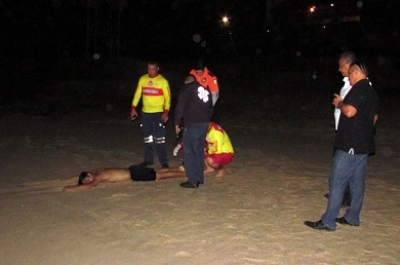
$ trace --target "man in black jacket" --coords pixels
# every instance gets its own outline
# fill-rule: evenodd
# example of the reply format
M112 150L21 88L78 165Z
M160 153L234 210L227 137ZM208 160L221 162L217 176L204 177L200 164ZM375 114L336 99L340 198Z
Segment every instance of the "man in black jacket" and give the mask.
M183 123L184 127L183 143L185 147L184 150L184 160L185 170L188 181L180 184L181 187L186 188L198 188L200 184L204 184L204 143L205 141L209 123L213 114L213 106L211 93L208 88L201 86L193 75L188 75L185 80L185 84L180 92L175 112L174 122L176 135L180 133L181 129L180 125Z

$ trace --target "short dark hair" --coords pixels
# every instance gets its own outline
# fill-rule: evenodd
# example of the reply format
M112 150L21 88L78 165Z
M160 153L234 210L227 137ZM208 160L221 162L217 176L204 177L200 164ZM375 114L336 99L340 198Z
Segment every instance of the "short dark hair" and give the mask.
M88 172L81 172L78 179L78 185L82 185L83 184L83 180L88 176Z
M199 59L196 63L194 69L197 70L204 70L205 68L205 62L201 59Z
M353 52L349 51L345 51L347 52L343 52L340 56L340 59L346 61L347 63L351 63L355 61L357 61L356 55Z
M365 76L368 76L368 71L366 66L364 62L359 61L355 61L351 63L350 66L350 67L355 66L357 66Z
M154 59L151 59L147 61L147 64L159 66L159 65L158 61Z

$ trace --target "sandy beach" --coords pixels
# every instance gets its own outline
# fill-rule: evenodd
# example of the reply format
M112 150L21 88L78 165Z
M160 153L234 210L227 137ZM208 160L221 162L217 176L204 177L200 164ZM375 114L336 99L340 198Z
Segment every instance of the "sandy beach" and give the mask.
M333 140L332 122L329 107L320 115L307 114L306 110L298 115L274 115L272 111L257 111L251 105L237 113L224 109L223 100L216 120L229 132L236 152L234 161L223 178L215 178L213 174L207 176L204 186L194 190L181 189L178 184L185 179L172 179L155 182L102 184L92 190L81 192L61 192L62 186L74 184L70 178L85 170L105 166L125 167L141 161L142 147L139 123L128 121L126 109L78 108L64 115L32 116L21 114L4 115L0 120L1 135L0 168L0 210L0 258L3 265L30 264L176 264L372 264L400 264L400 180L400 146L397 140L400 132L397 114L390 106L382 109L381 118L376 136L377 154L371 157L367 175L367 186L360 227L339 226L335 232L315 231L303 225L303 220L318 220L325 209ZM170 156L170 166L178 166L182 160L182 153L176 157ZM173 131L170 123L168 148L173 149ZM253 120L247 119L251 111Z
M0 1L0 265L400 265L400 0L340 1L287 1L283 0L215 1L172 0L168 1L99 0L75 1ZM196 189L185 189L179 185L187 181L186 177L144 182L101 183L89 190L62 191L64 187L76 185L81 172L101 168L126 168L143 162L143 136L140 124L143 96L137 105L133 96L138 85L151 101L172 100L161 108L150 106L152 110L169 111L166 140L170 168L182 166L183 150L173 157L176 138L173 122L179 93L192 69L207 75L209 87L219 84L219 96L212 119L228 133L235 152L224 177L216 177L216 171L206 175L203 185ZM303 222L320 220L326 209L335 138L333 100L343 86L343 77L352 74L352 85L360 77L370 79L379 97L379 116L375 133L376 153L370 156L365 180L366 186L359 227L338 223L335 231L311 229ZM339 60L341 53L352 51L359 61L350 72ZM356 91L353 95L356 108L342 105L342 111L351 117L364 102ZM169 92L162 78L140 79L147 73L160 74L168 81ZM131 121L132 104L140 116ZM129 179L127 172L121 174L111 180ZM153 169L160 169L161 165L155 155ZM342 206L338 217L342 217L347 208ZM201 59L205 67L195 67Z

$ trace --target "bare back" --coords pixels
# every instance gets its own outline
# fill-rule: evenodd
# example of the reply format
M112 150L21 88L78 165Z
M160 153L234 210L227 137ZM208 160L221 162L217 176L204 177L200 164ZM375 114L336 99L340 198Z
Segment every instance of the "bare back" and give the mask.
M86 190L94 187L101 183L112 183L129 181L131 178L130 173L128 169L118 168L105 168L101 169L96 169L88 173L89 177L91 174L93 177L93 181L79 185L69 186L64 187L63 190Z
M104 168L106 169L95 170L92 172L95 176L95 180L99 181L99 183L109 183L122 182L131 180L131 176L129 171L128 169L120 168Z

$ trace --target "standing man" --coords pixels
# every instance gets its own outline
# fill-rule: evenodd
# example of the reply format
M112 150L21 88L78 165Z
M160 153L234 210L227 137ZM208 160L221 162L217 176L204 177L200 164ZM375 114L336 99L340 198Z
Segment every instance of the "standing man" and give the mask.
M200 84L204 87L209 89L212 95L212 102L213 106L215 105L219 97L219 88L218 84L217 77L207 69L203 60L198 60L195 65L194 69L191 70L189 74L193 75Z
M204 144L208 129L208 125L213 114L213 106L210 92L208 88L201 86L193 75L188 75L185 80L185 85L181 90L178 98L178 102L175 111L174 121L176 134L179 134L181 130L180 123L184 125L183 143L184 147L184 162L185 170L188 181L180 184L181 187L186 188L198 188L200 184L204 184Z
M352 52L345 52L341 54L338 62L339 66L339 71L342 75L344 84L340 91L340 96L343 100L345 98L347 94L350 90L352 86L351 86L349 78L349 68L351 64L352 63L357 60L355 54ZM343 199L342 206L349 206L351 201L349 188L347 185L344 195ZM341 112L340 108L335 107L334 114L335 127L335 131L337 132L339 124L339 120Z
M147 63L147 71L148 73L140 77L133 99L130 116L132 120L139 116L136 108L140 100L142 97L142 127L144 147L144 161L140 164L143 166L154 165L153 145L155 144L159 160L163 169L169 167L165 140L166 132L164 124L168 121L168 115L171 101L170 90L168 81L159 73L159 66L157 62L152 61Z
M336 230L336 222L346 225L355 226L359 226L360 222L359 218L363 202L365 187L365 178L368 156L375 152L374 133L374 128L378 118L378 96L367 78L368 73L365 64L358 62L354 62L350 65L349 72L349 79L352 87L346 96L344 101L340 95L336 94L332 104L336 107L339 108L341 112L338 129L336 136L336 144L337 148L333 160L333 165L330 176L329 200L325 213L322 215L321 220L315 222L305 221L304 224L314 229L332 231ZM351 203L344 216L340 218L336 218L339 212L345 189L349 184L351 195Z
M347 94L350 90L352 86L351 86L349 78L349 70L351 63L355 62L357 60L355 54L352 52L345 52L340 55L338 63L339 65L339 71L342 75L344 84L340 91L340 96L343 100ZM335 131L337 131L338 130L339 120L341 112L340 108L335 107L334 113L335 125Z

